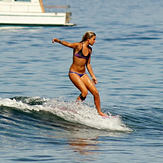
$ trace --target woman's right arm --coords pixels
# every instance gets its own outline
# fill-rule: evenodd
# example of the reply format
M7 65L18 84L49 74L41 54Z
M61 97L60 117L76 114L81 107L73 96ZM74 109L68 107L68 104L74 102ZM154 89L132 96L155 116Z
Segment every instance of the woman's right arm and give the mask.
M55 37L52 41L52 43L55 43L56 42L68 47L72 48L76 48L77 47L79 43L70 43L66 41L62 41L56 38Z

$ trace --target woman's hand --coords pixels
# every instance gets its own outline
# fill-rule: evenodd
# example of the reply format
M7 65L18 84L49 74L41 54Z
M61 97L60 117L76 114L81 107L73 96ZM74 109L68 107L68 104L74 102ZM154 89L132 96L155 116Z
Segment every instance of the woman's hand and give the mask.
M52 43L56 43L54 42L60 43L61 41L59 39L55 38L52 40Z
M94 83L95 84L99 83L98 82L96 78L94 78L96 77L92 78L92 80Z

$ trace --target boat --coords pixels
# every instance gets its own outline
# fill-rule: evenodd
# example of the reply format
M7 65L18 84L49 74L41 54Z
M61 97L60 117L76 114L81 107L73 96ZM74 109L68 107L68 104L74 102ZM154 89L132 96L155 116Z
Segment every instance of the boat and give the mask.
M70 22L71 16L71 12L66 12L68 11L62 12L46 12L45 8L69 8L69 6L56 6L52 5L50 6L46 6L43 4L43 0L0 0L0 25L18 25L37 26L71 26L76 25L71 23Z

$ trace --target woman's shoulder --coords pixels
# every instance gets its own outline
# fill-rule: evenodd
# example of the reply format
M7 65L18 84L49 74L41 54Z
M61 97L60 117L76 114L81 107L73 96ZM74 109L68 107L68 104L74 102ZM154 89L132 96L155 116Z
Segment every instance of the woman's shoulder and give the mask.
M83 43L77 42L75 44L76 46L75 47L76 49L81 50L83 45L81 44Z
M80 47L81 45L81 43L79 42L74 42L73 45L74 43L75 47Z

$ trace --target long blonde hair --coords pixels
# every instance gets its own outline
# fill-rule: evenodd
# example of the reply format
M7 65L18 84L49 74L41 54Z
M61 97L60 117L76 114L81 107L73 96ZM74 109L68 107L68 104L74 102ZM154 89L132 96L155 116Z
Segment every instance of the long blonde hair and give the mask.
M82 42L83 42L93 37L93 36L97 36L96 35L95 33L91 31L88 31L83 35L81 43Z

